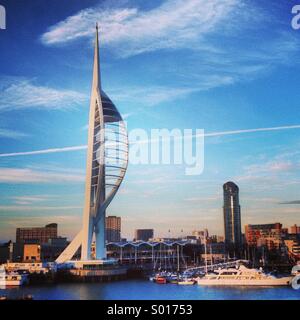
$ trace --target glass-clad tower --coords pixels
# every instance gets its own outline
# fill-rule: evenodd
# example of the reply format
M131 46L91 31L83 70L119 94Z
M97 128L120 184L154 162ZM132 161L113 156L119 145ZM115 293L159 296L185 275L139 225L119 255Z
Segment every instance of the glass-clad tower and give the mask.
M239 201L239 188L234 182L228 182L223 185L224 204L223 208L224 220L224 225L225 243L229 246L233 246L237 248L240 247L242 239L241 226L241 211Z

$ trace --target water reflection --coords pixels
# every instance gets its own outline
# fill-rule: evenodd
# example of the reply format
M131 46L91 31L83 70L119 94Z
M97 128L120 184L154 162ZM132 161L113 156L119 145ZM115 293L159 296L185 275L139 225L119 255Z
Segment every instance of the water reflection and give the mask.
M144 280L128 280L108 283L74 283L39 286L34 286L0 289L0 296L4 295L10 298L19 298L28 295L32 295L35 300L108 300L112 299L127 300L139 300L143 299L150 300L155 300L164 299L169 300L173 299L177 300L228 300L226 299L238 300L242 299L249 300L280 300L289 299L300 300L300 290L294 290L290 287L275 287L277 288L263 287L258 288L250 287L240 287L236 288L230 287L204 287L196 285L192 286L179 286L175 284L160 285Z

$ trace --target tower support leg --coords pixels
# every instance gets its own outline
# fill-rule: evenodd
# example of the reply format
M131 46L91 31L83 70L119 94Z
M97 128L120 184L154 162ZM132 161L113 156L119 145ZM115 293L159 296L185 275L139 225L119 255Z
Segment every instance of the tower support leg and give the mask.
M83 232L82 245L81 256L81 260L90 260L91 258L91 250L93 231L93 220L90 216L88 220L89 221L84 221Z
M96 253L95 257L97 260L106 259L106 244L105 225L105 211L101 216L95 227L95 237Z

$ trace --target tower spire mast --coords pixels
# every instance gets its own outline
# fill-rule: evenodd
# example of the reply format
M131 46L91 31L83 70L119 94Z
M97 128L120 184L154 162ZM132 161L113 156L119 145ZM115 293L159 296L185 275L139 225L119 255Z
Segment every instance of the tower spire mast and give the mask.
M96 23L95 41L94 56L93 76L92 89L92 90L99 89L100 91L101 85L100 68L99 49L99 37L98 32L99 34L98 27L98 23Z

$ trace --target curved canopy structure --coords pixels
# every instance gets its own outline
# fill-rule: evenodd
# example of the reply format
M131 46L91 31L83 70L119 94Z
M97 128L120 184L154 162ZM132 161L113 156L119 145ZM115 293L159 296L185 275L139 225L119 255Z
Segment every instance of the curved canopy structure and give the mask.
M81 245L81 260L91 260L91 246L93 238L95 237L96 249L96 259L106 259L105 236L105 211L117 192L125 175L128 162L128 140L126 126L117 108L101 88L100 77L99 58L98 29L96 26L96 33L93 74L93 80L90 105L87 158L86 179L85 202L83 218L83 228L56 261L58 263L62 263L72 259L72 258Z

